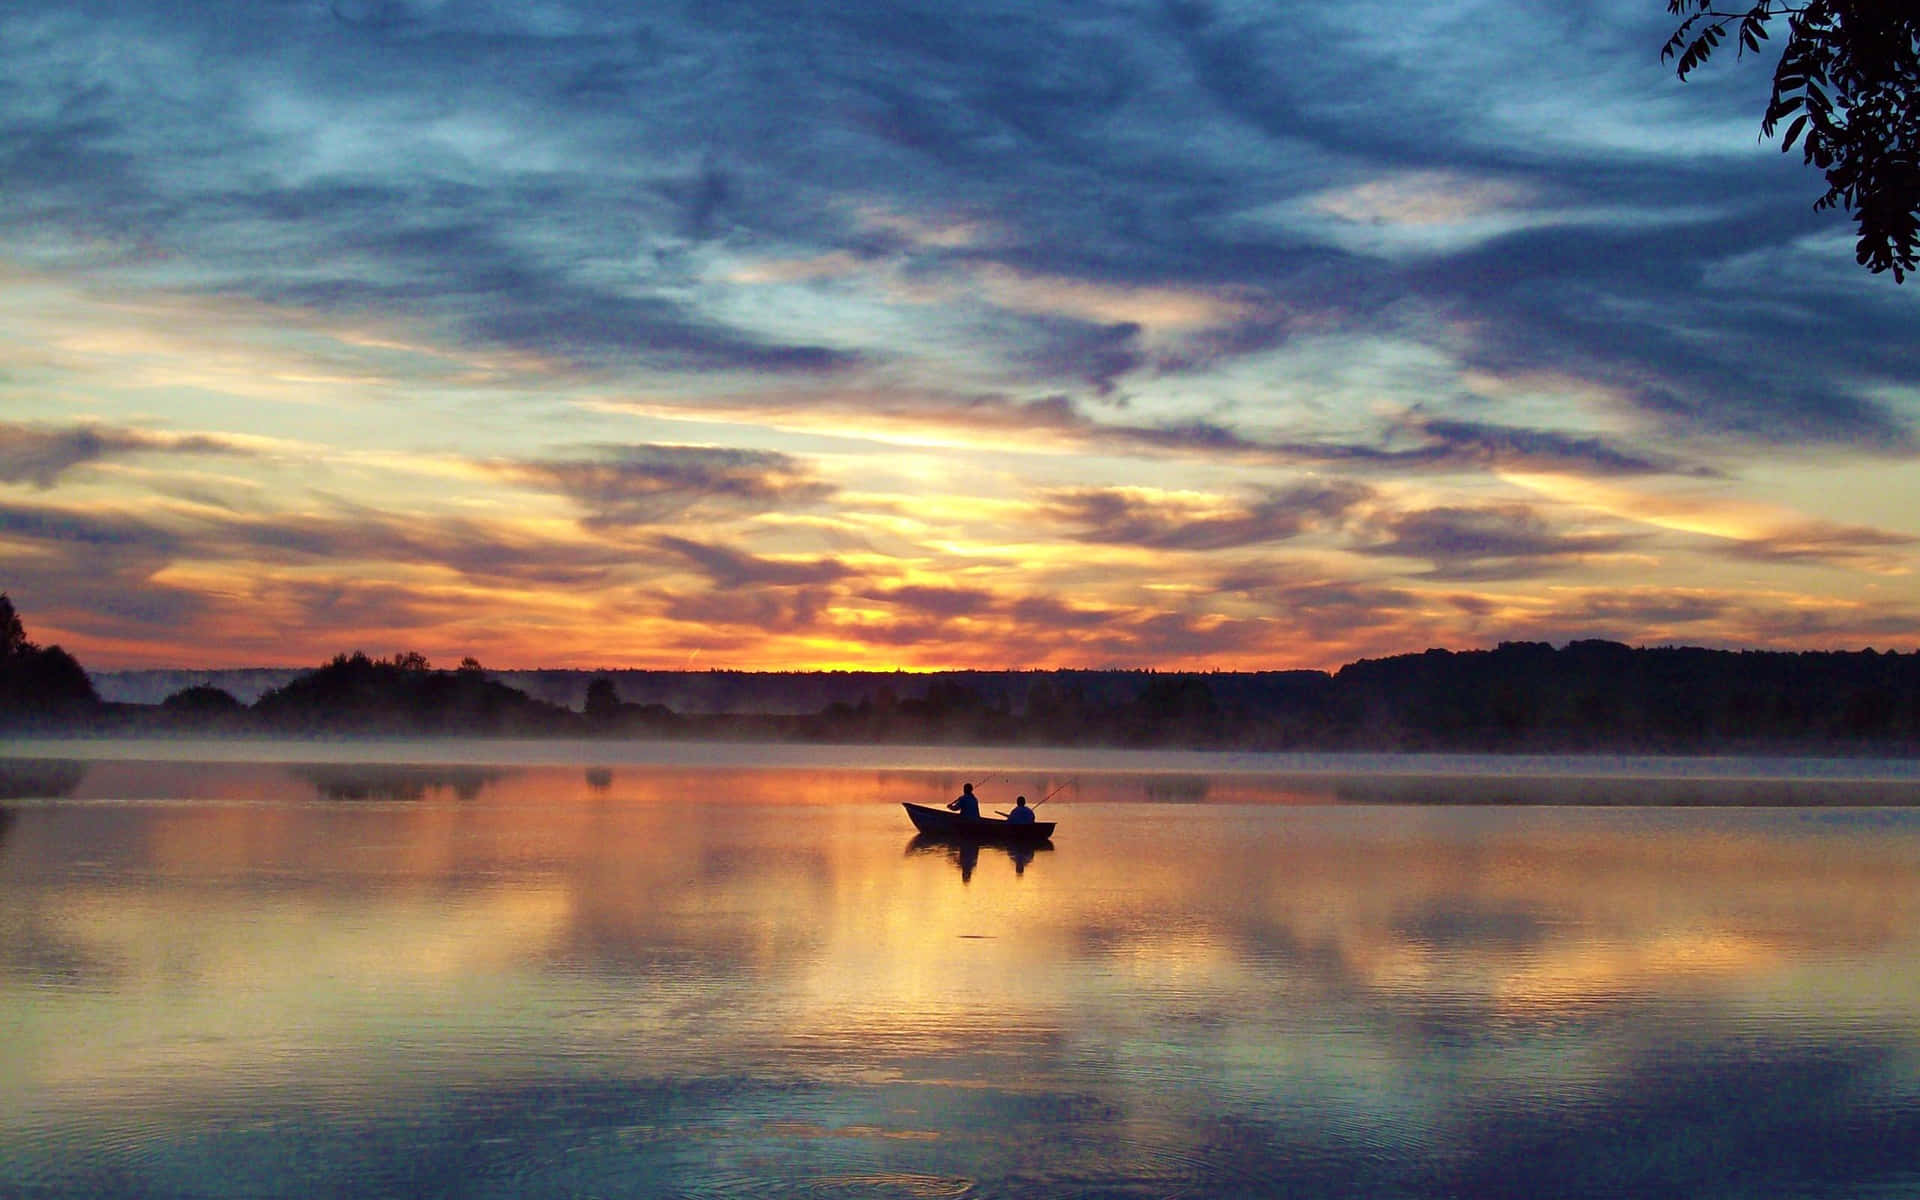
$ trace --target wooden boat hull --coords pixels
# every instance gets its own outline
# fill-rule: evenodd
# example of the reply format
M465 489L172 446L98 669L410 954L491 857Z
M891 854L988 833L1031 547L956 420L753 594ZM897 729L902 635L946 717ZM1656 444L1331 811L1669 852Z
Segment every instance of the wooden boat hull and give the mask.
M1010 844L1035 844L1049 841L1055 828L1055 822L1013 823L1003 819L991 818L968 819L953 811L906 803L902 805L917 830L930 837Z

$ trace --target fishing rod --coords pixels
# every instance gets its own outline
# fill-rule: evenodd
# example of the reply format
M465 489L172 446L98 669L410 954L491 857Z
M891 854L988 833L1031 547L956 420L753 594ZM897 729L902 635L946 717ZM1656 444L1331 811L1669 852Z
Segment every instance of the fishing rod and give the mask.
M1028 807L1031 809L1036 809L1064 789L1077 783L1077 776L1054 788L1038 801ZM1006 817L1010 814L1003 810L995 810L1000 817Z
M1056 787L1048 793L1032 806L1036 808L1043 804L1061 791L1072 785L1077 784L1077 777L1074 777Z

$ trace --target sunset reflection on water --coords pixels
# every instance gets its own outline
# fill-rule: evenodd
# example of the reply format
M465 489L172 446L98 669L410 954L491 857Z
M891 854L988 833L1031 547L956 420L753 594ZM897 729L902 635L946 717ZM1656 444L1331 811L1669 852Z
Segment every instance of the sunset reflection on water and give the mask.
M1637 1177L1645 1194L1760 1195L1920 1184L1889 1138L1920 1135L1920 815L1909 809L1344 805L1300 780L874 769L98 763L34 776L67 783L10 789L0 839L0 1006L14 1051L0 1062L0 1187L77 1196L107 1177L204 1194L305 1194L413 1185L424 1161L458 1181L453 1194L939 1194L1509 1194L1602 1195ZM964 781L981 782L988 809L1054 789L1055 842L1034 853L916 841L898 804L943 802ZM300 1173L281 1168L294 1138L317 1150Z

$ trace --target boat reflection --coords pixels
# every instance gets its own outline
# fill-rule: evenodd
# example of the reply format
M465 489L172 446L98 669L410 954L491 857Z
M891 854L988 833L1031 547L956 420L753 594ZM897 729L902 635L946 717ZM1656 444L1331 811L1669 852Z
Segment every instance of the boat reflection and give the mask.
M1016 874L1022 874L1037 852L1051 853L1054 848L1050 841L1022 844L986 842L974 838L921 833L912 838L906 846L907 855L945 854L960 870L963 883L970 881L983 847L1009 859L1012 863Z

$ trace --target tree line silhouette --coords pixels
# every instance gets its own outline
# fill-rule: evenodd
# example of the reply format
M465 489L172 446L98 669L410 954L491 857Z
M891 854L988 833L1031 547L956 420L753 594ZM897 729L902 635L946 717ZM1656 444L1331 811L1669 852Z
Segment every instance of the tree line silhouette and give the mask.
M1354 662L1336 671L1176 672L1104 670L965 671L937 673L731 673L730 690L759 688L760 711L693 712L622 699L616 672L594 675L579 709L535 697L495 679L471 656L453 670L435 669L422 654L343 654L246 704L208 683L181 688L156 705L105 702L70 654L30 643L8 597L0 594L0 726L15 729L117 733L596 736L683 739L1148 747L1443 751L1920 753L1920 653L1731 651L1686 647L1634 648L1610 641L1508 642L1490 650L1436 650ZM831 677L841 698L809 711L794 711L793 696L820 694L822 677Z

